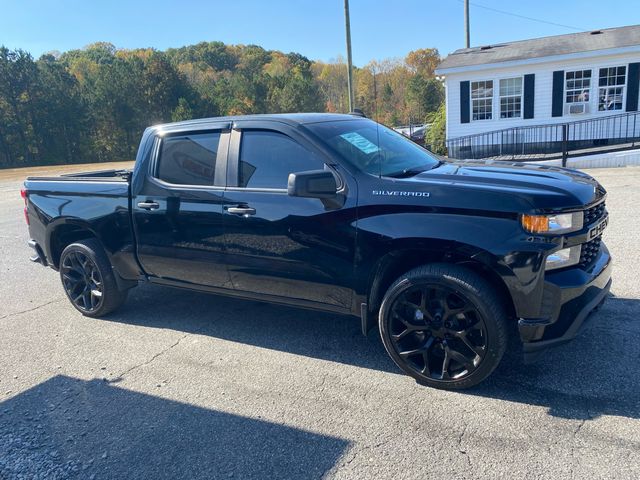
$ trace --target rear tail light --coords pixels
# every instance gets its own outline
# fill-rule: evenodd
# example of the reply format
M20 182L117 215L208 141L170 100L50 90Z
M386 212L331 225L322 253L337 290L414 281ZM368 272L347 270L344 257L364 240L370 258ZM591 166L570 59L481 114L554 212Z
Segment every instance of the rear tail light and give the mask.
M30 225L27 209L28 192L27 190L23 188L20 192L22 197L24 201L24 214L27 225Z

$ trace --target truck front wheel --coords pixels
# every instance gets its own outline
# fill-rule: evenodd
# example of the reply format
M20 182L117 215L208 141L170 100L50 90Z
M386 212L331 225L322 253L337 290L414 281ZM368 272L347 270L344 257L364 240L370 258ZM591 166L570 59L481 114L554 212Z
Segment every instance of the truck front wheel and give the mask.
M60 258L59 271L62 284L66 294L73 306L85 316L94 317L101 317L111 312L120 306L126 299L128 291L119 289L109 260L100 243L95 239L87 239L78 241L67 246L63 251Z
M446 264L429 264L414 269L404 274L391 285L383 299L379 315L379 327L382 340L387 351L396 364L420 383L443 389L462 389L476 385L489 376L498 365L505 351L507 342L506 313L501 298L486 280L472 271L458 265Z

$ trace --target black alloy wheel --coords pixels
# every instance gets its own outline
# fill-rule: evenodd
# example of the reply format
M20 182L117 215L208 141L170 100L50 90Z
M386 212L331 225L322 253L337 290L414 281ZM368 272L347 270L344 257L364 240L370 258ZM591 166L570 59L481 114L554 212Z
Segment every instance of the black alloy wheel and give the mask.
M66 294L73 306L85 316L94 317L101 317L117 309L126 299L128 290L119 288L116 279L116 274L103 247L97 239L91 238L78 241L67 246L63 251L60 257L59 270L61 281Z
M64 288L69 298L76 308L84 312L90 313L97 310L101 305L103 298L103 282L99 271L95 263L84 253L80 251L72 251L65 256L60 266L60 271Z
M421 383L439 388L450 389L466 388L478 384L492 373L500 361L506 348L506 317L504 303L491 285L474 272L460 266L444 264L429 264L407 272L392 284L383 300L379 317L381 338L388 353L398 366Z
M393 347L406 364L422 375L444 381L463 378L478 368L485 356L487 349L487 332L483 317L475 306L459 292L445 286L434 284L422 284L407 289L394 301L392 308L390 330Z

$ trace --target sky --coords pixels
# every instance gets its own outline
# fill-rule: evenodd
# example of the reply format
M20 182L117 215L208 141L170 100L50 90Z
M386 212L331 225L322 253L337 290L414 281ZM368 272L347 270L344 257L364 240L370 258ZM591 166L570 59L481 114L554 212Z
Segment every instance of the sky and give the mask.
M206 41L221 41L228 44L256 44L268 49L300 53L313 60L329 61L346 53L344 29L344 0L110 0L0 0L0 44L12 49L20 48L28 51L36 58L45 52L75 49L97 41L109 42L120 48L152 47L160 50ZM350 0L353 60L355 65L363 66L372 60L405 56L409 51L421 48L437 48L443 56L464 46L463 0ZM640 5L638 0L470 0L471 45L475 46L640 23ZM554 25L524 18L529 17L561 25Z

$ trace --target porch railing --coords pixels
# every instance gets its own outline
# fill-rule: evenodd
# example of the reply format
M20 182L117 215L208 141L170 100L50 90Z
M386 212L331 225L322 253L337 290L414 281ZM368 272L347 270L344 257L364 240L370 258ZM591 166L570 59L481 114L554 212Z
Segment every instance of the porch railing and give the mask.
M459 159L472 159L493 158L497 159L527 161L561 159L564 166L569 157L640 148L640 111L626 113L563 123L518 127L459 137L447 141L448 157Z

